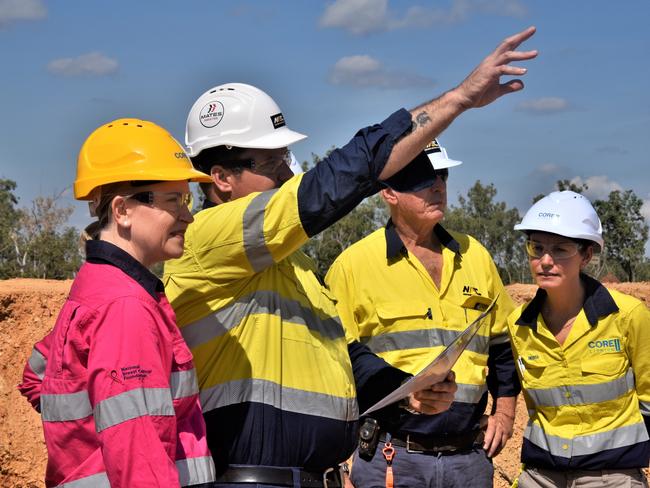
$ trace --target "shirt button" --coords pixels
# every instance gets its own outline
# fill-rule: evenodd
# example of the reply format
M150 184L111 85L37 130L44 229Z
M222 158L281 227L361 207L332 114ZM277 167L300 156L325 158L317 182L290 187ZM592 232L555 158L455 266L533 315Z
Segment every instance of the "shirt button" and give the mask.
M567 450L569 446L567 445L569 444L563 444L562 447L562 449Z
M566 398L570 398L571 396L571 394L568 390L566 393L565 391L565 396Z

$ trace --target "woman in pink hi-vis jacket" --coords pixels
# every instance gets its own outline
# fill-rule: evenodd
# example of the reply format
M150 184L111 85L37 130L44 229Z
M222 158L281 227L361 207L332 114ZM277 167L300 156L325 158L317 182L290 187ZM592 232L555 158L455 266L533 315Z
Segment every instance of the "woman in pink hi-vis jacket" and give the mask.
M121 119L102 126L89 136L80 152L74 189L76 199L89 200L90 212L98 219L86 229L86 262L82 265L51 333L34 346L19 389L41 414L48 455L46 486L71 488L102 487L168 487L210 485L216 474L207 444L192 356L180 334L160 281L147 268L156 263L183 255L185 229L193 219L189 209L189 181L211 181L208 176L193 169L181 146L162 128L150 122L133 119Z

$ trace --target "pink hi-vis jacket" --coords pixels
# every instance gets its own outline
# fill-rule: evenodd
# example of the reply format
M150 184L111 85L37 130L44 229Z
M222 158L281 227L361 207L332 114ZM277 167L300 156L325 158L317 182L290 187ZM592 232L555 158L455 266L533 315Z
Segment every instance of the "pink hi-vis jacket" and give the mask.
M176 326L174 314L162 290L162 283L144 267L121 249L102 241L89 241L87 245L88 261L81 268L52 332L36 345L25 368L20 390L41 414L48 455L46 486L71 488L102 487L176 487L210 482L215 480L214 464L206 443L205 426L199 402L197 382L191 354Z

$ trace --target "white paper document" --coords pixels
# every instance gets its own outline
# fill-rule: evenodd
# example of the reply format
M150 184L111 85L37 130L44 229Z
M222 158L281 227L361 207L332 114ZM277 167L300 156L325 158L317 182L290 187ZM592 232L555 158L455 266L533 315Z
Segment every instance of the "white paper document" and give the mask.
M443 381L447 376L462 353L466 348L479 329L483 320L492 310L498 298L498 294L492 301L487 308L436 357L424 369L404 383L398 388L385 397L361 414L363 416L400 400L406 397L410 394L427 388L436 383Z

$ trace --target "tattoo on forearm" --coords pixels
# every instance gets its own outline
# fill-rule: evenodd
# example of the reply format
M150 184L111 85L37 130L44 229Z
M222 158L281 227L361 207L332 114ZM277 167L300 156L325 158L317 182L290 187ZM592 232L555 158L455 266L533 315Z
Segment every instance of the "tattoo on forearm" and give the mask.
M421 127L426 125L431 122L431 119L427 113L423 111L415 115L413 122L412 131L414 131L417 127Z

